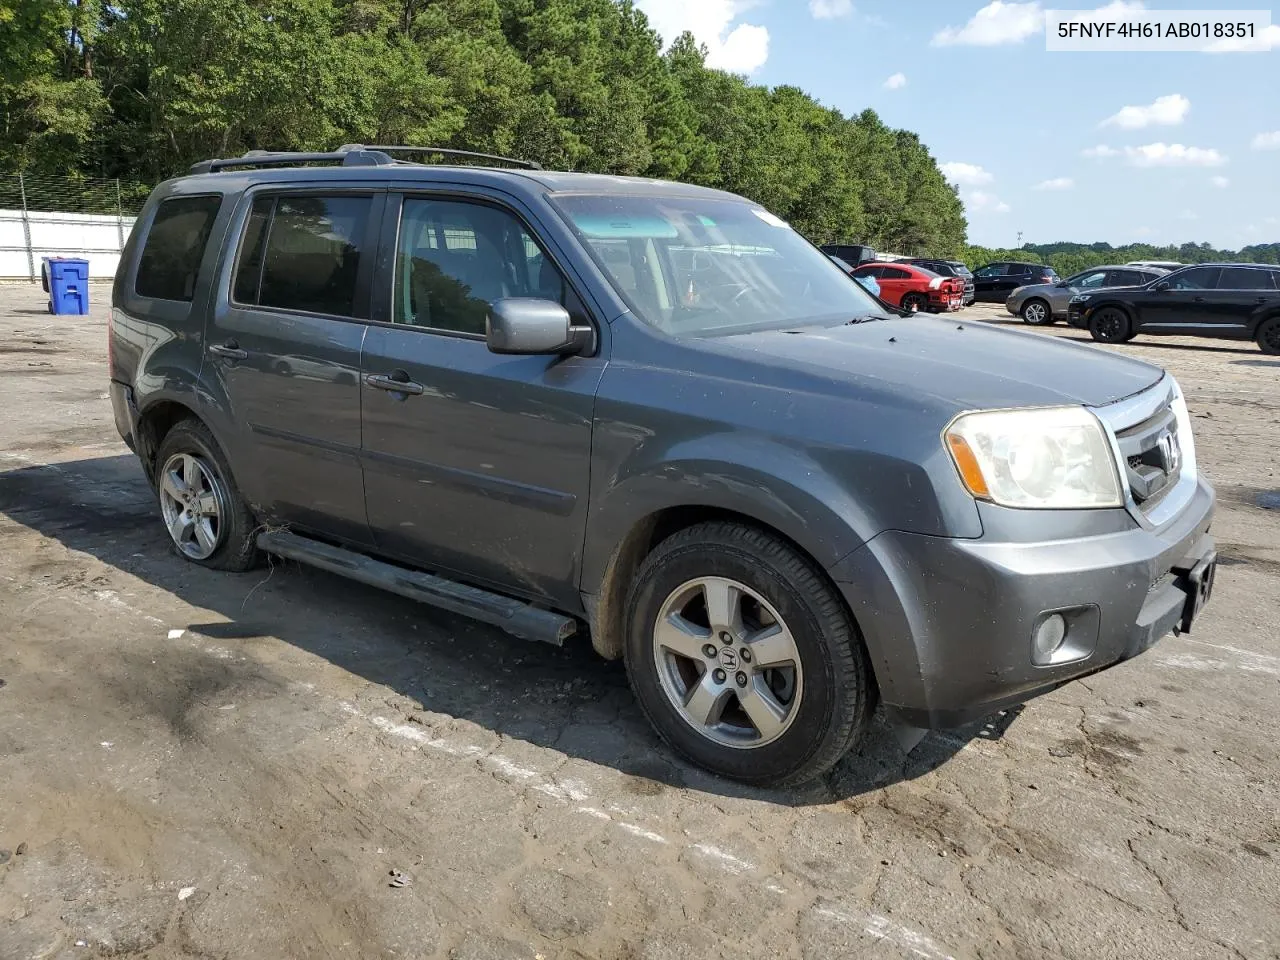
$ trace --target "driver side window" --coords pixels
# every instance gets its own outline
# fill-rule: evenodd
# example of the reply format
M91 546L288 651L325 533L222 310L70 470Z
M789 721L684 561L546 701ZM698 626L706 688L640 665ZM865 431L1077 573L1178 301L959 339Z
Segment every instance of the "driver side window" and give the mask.
M1077 280L1074 286L1084 289L1099 288L1103 286L1105 282L1107 274L1104 272L1094 272L1083 276Z
M1004 269L1001 265L992 265L981 268L975 272L975 277L983 279L995 277L1003 275Z
M393 304L393 323L483 337L489 310L496 300L515 297L545 299L559 303L568 309L575 324L589 324L584 307L553 262L515 216L502 209L486 204L447 200L406 198L403 204L396 259Z

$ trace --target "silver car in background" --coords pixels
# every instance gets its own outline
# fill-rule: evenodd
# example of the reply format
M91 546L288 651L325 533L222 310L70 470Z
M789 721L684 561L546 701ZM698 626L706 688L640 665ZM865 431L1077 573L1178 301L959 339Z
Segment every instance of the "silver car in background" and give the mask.
M1067 319L1071 298L1076 294L1114 287L1140 286L1170 272L1161 268L1126 265L1104 265L1091 268L1054 283L1028 285L1014 289L1006 300L1006 310L1031 325L1050 325L1061 319Z

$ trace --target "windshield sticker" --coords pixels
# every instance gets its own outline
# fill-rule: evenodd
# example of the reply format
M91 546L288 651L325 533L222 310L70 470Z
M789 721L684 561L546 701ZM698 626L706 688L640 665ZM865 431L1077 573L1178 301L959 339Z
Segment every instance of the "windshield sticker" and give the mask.
M674 239L679 236L677 228L664 218L657 216L643 216L573 215L573 221L586 237L593 239Z
M752 213L759 219L767 224L776 227L789 229L789 224L785 221L773 214L765 210L756 208L752 208Z

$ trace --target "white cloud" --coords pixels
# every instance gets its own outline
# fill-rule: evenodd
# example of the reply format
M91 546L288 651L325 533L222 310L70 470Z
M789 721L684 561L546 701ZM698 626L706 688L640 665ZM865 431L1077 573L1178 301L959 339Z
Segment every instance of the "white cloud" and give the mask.
M962 186L976 186L988 184L994 179L990 173L980 166L961 162L950 162L940 164L939 168L948 182Z
M1210 178L1210 183L1215 187L1221 189L1227 188L1230 184L1230 179L1224 176L1217 175Z
M1082 150L1082 155L1089 158L1102 159L1123 155L1131 165L1141 167L1171 167L1186 166L1215 167L1225 165L1229 159L1215 148L1205 148L1158 142L1135 147L1127 146L1119 150L1106 145L1100 145Z
M990 46L1020 42L1040 31L1044 23L1044 12L1039 2L1015 3L993 0L987 6L983 7L962 27L948 26L937 32L932 39L933 46L969 45L978 46Z
M993 194L979 190L971 190L962 194L962 199L968 209L977 212L993 212L999 214L1010 212L1010 206Z
M1224 165L1228 158L1213 148L1188 147L1181 144L1166 144L1161 142L1135 147L1124 147L1124 154L1132 165L1142 167L1173 166L1190 166L1213 167Z
M1042 31L1045 20L1045 9L1038 0L1030 2L1005 2L1001 0L994 0L983 7L962 27L948 26L937 32L930 43L935 46L969 45L974 46L990 46L1018 43ZM1116 0L1094 10L1082 11L1073 19L1084 21L1105 21L1121 19L1126 15L1145 8L1145 4L1139 0Z
M1044 191L1062 191L1074 188L1074 182L1071 178L1065 177L1059 177L1045 180L1036 185L1033 189Z
M907 83L907 78L904 73L898 72L887 78L884 82L883 87L889 90L896 90L904 87Z
M809 0L809 9L813 17L817 19L833 19L848 16L853 12L852 0Z
M768 57L770 37L767 28L746 23L733 24L752 4L751 0L637 0L637 5L646 15L652 26L668 45L682 33L688 31L708 49L707 65L712 68L741 73L751 73L765 63Z
M1280 48L1280 25L1271 24L1259 32L1256 37L1228 38L1216 40L1204 51L1211 53L1249 52L1264 52Z
M1280 130L1270 132L1257 134L1252 140L1251 145L1254 150L1280 150Z
M1144 106L1125 106L1114 115L1103 121L1101 126L1115 126L1125 129L1139 129L1154 125L1171 126L1181 124L1190 110L1190 101L1178 93L1157 98L1152 104Z

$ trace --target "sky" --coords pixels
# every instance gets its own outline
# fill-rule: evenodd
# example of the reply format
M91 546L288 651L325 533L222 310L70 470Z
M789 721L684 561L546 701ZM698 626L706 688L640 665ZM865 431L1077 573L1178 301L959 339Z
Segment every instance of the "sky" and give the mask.
M965 203L971 243L1001 247L1058 241L1178 244L1192 240L1231 250L1252 243L1280 242L1280 8L1270 8L1273 22L1261 52L1046 52L1045 9L1097 9L1101 3L992 0L636 0L667 43L688 29L708 48L710 66L748 75L757 84L799 86L824 104L853 115L871 107L888 125L918 132ZM1106 5L1121 18L1129 10L1269 9L1263 3L1215 0L1121 0Z

